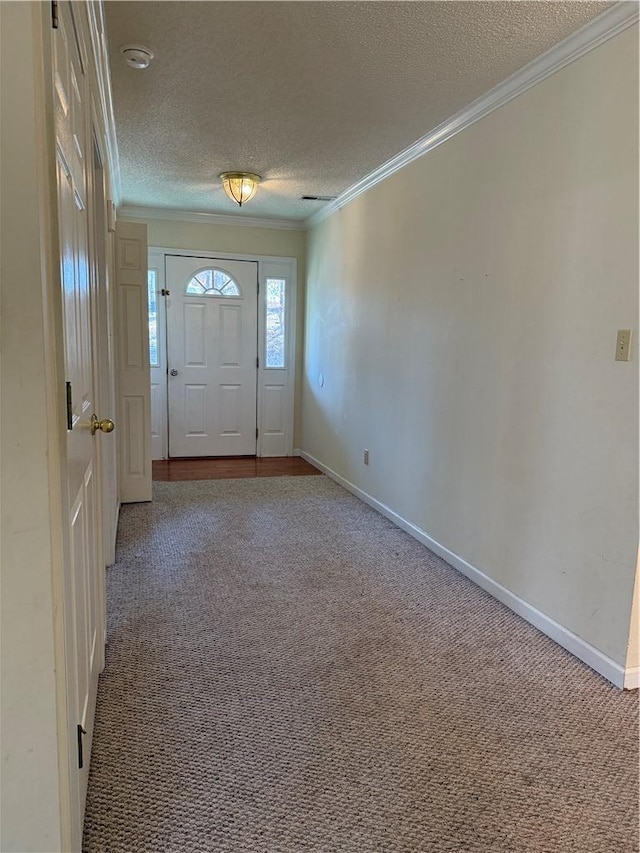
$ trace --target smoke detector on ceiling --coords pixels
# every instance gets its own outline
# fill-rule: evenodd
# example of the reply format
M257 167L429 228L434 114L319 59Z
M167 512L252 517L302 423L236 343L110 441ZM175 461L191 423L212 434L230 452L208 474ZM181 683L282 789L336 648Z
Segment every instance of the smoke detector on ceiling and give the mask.
M141 45L136 45L128 44L120 46L120 52L129 66L138 69L146 69L149 65L154 56L153 52L145 46Z

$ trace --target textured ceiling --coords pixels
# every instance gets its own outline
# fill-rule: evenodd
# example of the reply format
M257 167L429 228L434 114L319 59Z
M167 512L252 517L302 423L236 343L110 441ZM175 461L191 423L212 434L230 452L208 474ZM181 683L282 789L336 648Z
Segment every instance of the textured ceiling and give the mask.
M302 194L335 196L612 4L591 2L331 2L109 2L105 2L118 144L121 162L123 203L226 214L303 219L320 209L318 203L300 201ZM226 197L217 176L224 170L247 170L264 176L257 195L242 212ZM156 53L149 69L141 71L127 67L118 50L123 43L145 44Z

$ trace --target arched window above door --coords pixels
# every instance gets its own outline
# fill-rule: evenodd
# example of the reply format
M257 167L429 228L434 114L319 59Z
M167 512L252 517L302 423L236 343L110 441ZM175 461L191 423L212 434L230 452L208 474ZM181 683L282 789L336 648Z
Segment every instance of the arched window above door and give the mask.
M241 298L242 294L239 286L235 279L222 269L212 267L200 270L189 279L185 291L187 295L222 297Z

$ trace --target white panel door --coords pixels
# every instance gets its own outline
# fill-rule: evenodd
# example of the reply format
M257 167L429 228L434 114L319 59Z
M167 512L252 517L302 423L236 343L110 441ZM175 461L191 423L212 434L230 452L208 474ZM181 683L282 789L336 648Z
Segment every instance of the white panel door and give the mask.
M94 316L93 321L96 332L97 357L95 361L96 384L101 414L115 417L116 408L114 322L114 285L108 260L112 248L111 237L107 232L105 177L100 153L94 142L94 251L93 263L95 286L97 297L94 303ZM106 565L112 565L115 561L115 551L119 503L117 473L117 439L115 434L104 435L97 433L96 437L100 445L101 467L103 533L103 554Z
M67 397L66 483L67 503L64 535L68 557L64 575L64 609L67 718L65 722L68 754L72 849L80 849L99 668L101 664L104 621L102 590L104 578L99 518L100 496L97 480L98 441L91 426L95 409L96 391L93 367L95 340L91 320L92 289L89 265L88 180L92 151L89 143L89 123L88 86L83 59L84 51L77 34L82 31L74 25L71 4L60 2L59 7L59 26L55 32L53 56L57 187L65 357L64 362Z
M257 307L258 283L256 262L190 257L166 256L167 310L167 348L169 435L169 457L256 455L257 334Z
M147 232L146 225L119 221L116 227L116 252L118 320L119 419L120 498L122 502L137 502L150 501L152 496L151 452L151 405L148 308Z

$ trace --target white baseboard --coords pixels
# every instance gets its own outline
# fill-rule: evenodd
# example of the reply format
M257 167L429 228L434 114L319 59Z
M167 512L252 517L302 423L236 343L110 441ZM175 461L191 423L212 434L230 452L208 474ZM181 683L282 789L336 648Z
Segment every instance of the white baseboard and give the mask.
M626 669L553 619L522 599L477 568L438 542L421 529L403 518L387 506L359 488L304 450L297 448L294 452L319 469L334 481L359 498L428 548L513 611L619 688L634 689L638 687L640 667Z

